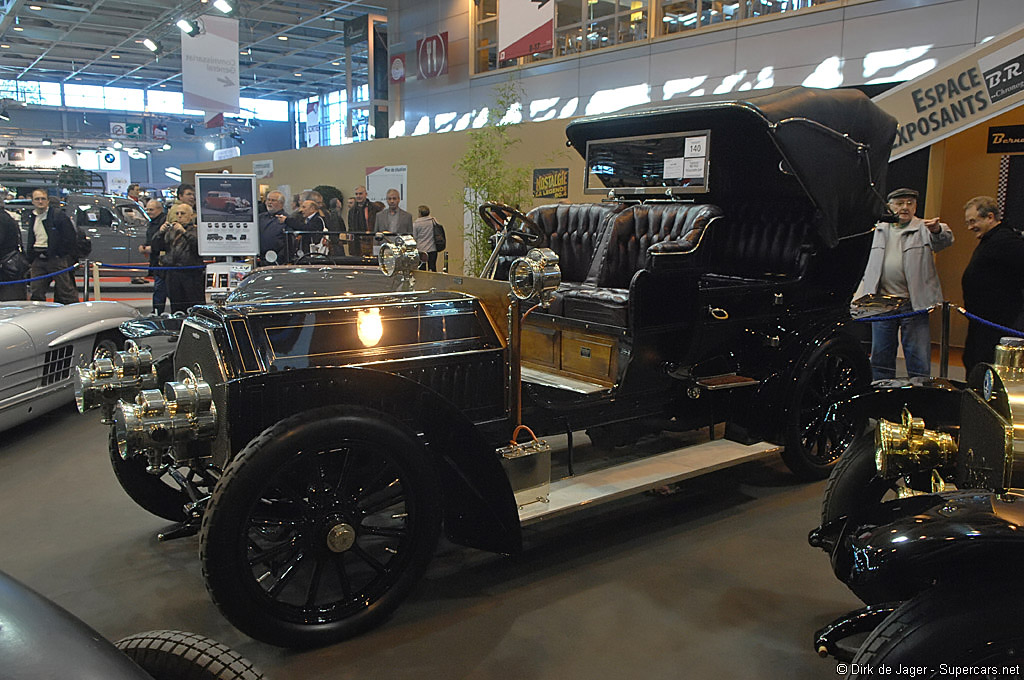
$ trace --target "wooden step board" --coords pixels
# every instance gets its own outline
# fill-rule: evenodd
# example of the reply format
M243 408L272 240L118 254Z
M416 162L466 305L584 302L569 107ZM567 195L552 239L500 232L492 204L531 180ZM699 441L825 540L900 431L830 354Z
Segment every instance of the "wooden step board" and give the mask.
M610 501L768 456L781 451L782 447L765 442L745 445L723 439L686 447L617 466L552 482L547 502L534 502L519 507L520 524L526 525Z

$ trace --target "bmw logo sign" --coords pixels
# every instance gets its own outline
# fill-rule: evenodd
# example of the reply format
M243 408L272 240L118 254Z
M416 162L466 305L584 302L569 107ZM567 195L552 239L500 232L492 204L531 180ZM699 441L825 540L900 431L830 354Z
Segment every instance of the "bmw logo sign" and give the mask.
M991 399L992 396L994 379L992 369L987 369L984 375L982 389L983 399L987 401Z
M115 162L116 158L115 154L111 153L105 153L103 159L104 157L104 162L109 164Z

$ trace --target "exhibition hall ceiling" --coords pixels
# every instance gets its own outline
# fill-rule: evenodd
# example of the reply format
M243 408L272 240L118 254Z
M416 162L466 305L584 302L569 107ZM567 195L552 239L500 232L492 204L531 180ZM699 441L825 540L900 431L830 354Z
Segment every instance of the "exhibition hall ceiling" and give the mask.
M180 89L182 31L175 24L180 19L196 19L205 14L223 16L210 1L190 0L175 4L145 0L0 0L0 80L19 79L119 87ZM344 89L347 68L355 74L366 74L366 45L352 57L352 65L346 62L344 33L345 21L369 14L385 16L393 0L348 1L229 0L239 21L240 96L253 98L296 99L327 89ZM158 43L160 50L154 53L142 42L147 38Z

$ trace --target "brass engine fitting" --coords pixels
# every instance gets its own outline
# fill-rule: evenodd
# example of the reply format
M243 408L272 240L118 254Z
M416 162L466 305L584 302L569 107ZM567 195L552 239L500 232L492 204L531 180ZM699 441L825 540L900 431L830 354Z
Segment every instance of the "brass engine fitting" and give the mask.
M902 412L902 423L898 424L883 419L879 420L875 436L876 451L875 456L876 468L883 479L895 479L915 472L940 470L951 464L957 451L957 444L950 434L925 429L923 418L914 418L906 407Z
M132 398L139 390L157 388L158 379L151 352L148 348L139 346L133 340L127 340L124 350L116 352L110 357L99 357L94 359L88 367L77 367L75 386L75 399L78 410L82 413L96 407L103 407L104 412L103 422L110 423L114 406L119 400Z
M215 437L216 431L216 407L213 402L211 386L196 372L184 366L178 372L178 381L167 382L162 392L156 389L144 390L137 395L133 403L121 400L114 409L114 431L120 455L126 459L134 453L144 450L167 451L172 445Z

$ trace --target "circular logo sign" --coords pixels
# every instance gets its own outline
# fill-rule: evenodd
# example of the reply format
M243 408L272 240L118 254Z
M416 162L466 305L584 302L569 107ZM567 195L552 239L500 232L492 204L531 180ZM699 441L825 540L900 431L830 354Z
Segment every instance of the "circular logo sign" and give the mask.
M104 154L104 162L110 164L115 162L116 158L115 154L109 152Z
M400 57L397 56L392 59L390 69L391 75L391 79L396 82L404 80L405 74L405 67L404 60Z
M419 42L417 52L420 75L424 79L437 77L448 73L447 52L447 33L427 37Z

